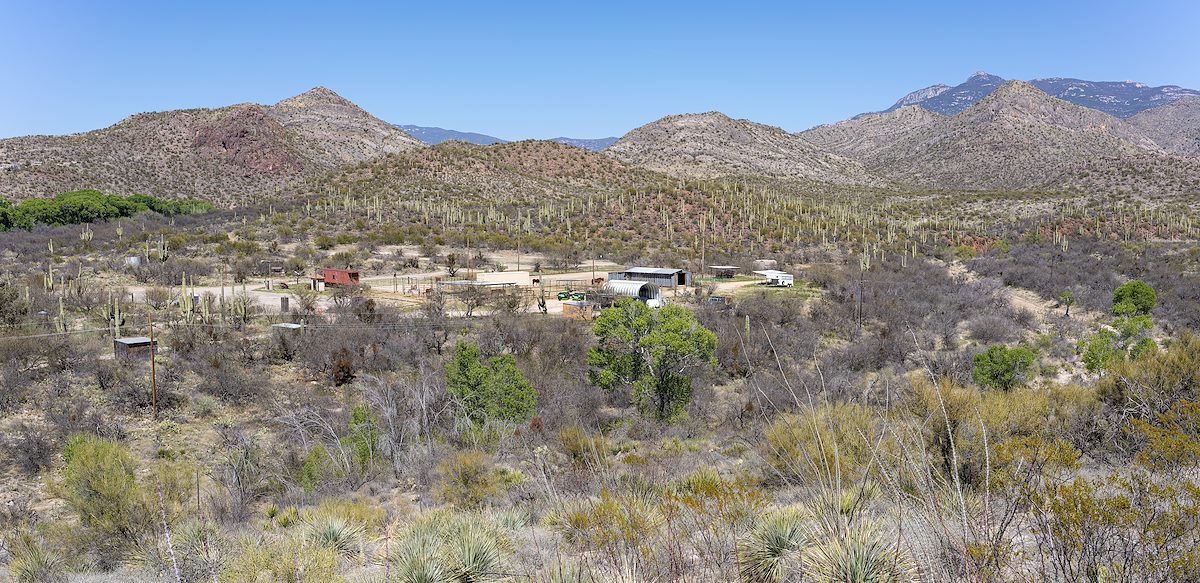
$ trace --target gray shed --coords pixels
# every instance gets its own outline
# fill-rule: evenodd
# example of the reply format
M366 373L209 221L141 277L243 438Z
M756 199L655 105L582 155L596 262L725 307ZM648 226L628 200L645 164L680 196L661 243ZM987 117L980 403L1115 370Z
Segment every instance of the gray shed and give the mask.
M122 338L114 338L113 343L115 356L120 357L148 354L156 348L157 340L152 342L149 337L126 337Z
M688 270L673 268L632 267L622 271L608 273L609 281L640 281L652 283L660 287L692 286L692 275Z

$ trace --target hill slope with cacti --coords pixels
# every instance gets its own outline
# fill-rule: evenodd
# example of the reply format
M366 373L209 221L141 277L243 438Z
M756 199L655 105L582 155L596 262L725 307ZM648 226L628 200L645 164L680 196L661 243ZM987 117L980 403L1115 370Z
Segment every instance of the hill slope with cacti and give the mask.
M0 140L0 196L12 199L47 197L60 192L91 188L117 194L145 194L166 198L199 198L229 207L258 202L264 196L288 194L301 187L305 179L378 156L417 149L423 144L325 88L318 88L270 106L245 104L215 109L198 109L138 114L105 129L67 136L30 136Z
M603 152L633 166L673 175L695 178L712 178L724 176L754 176L804 180L836 184L881 185L884 181L871 174L857 161L822 150L802 138L778 128L743 120L736 120L718 112L669 116L630 131Z

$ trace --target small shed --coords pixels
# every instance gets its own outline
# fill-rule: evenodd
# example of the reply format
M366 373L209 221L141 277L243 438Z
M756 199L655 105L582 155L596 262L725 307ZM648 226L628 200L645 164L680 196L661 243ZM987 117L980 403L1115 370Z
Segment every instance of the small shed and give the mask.
M609 273L607 278L611 281L639 281L652 283L659 287L692 286L692 274L687 270L675 268L632 267L622 271Z
M357 285L360 279L358 270L349 269L327 268L320 269L320 275L324 282L325 286Z
M317 275L311 277L311 289L316 292L321 292L325 290L325 279L323 276Z
M754 266L756 270L775 270L778 264L776 260L772 259L759 259L754 261Z
M777 287L792 287L794 284L794 277L792 274L777 270L759 270L752 273L764 277L766 285Z
M716 278L733 278L741 268L733 265L710 265L709 268L713 273Z
M623 297L630 297L635 298L653 308L663 307L666 303L662 297L660 287L650 282L635 281L609 280L601 289L602 293L618 298Z
M148 337L125 337L113 339L114 352L114 356L119 357L129 357L148 354L156 350L157 340L153 341Z

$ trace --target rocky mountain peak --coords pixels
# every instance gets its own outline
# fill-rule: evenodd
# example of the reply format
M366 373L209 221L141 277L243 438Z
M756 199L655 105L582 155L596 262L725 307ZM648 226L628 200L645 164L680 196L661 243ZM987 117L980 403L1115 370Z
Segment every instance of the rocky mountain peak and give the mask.
M319 105L335 105L352 107L357 108L355 104L339 95L335 92L322 86L317 86L303 93L281 101L276 104L276 107L285 108L300 108L311 107Z

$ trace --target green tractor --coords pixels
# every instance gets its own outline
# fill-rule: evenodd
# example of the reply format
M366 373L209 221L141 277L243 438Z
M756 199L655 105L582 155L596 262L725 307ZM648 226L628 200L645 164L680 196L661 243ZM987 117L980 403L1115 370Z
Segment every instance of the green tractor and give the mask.
M586 300L586 293L577 291L567 288L567 289L557 294L558 300L563 301L571 300L572 301L582 301Z

